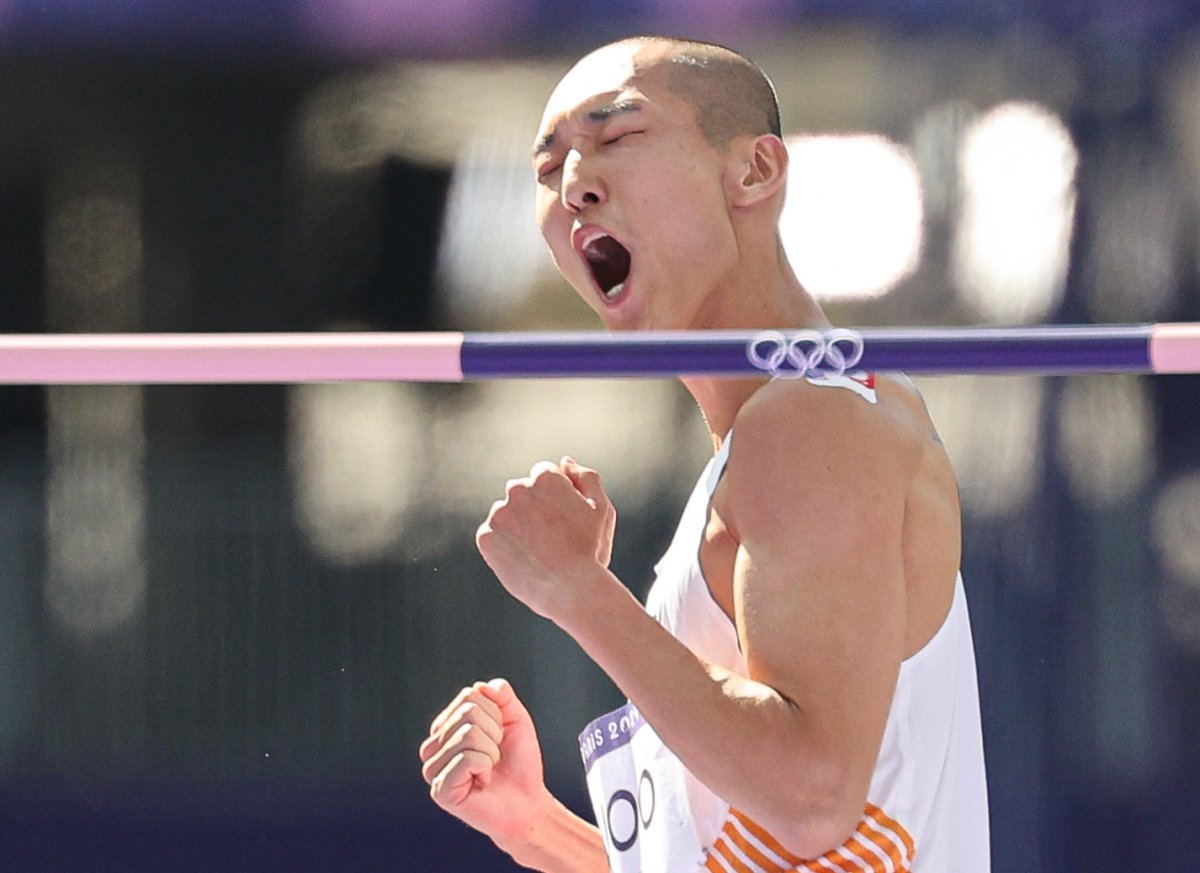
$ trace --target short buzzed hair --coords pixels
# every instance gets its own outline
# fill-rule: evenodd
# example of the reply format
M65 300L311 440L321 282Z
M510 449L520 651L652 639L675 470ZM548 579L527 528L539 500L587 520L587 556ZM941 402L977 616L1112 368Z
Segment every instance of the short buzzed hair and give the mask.
M621 41L646 44L659 43L673 48L666 74L666 84L669 90L693 106L701 133L714 148L724 149L736 136L770 134L782 137L779 107L775 90L769 79L759 66L737 51L716 44L659 36L640 36Z

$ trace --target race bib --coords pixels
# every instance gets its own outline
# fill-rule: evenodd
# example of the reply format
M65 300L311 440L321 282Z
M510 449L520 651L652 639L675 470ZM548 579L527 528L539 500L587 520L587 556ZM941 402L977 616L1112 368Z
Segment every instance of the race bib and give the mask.
M683 766L663 744L632 702L593 721L580 735L579 742L587 778L588 791L603 838L611 870L620 873L687 873L697 870L704 858L688 811Z

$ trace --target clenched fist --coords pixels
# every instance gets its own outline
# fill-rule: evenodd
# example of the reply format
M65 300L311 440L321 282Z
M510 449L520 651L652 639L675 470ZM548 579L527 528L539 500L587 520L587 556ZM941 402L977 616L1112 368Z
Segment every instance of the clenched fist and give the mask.
M531 717L507 680L495 679L463 689L433 721L428 738L422 743L419 752L424 780L429 784L431 797L439 806L502 845L524 841L548 805L553 802L544 784L542 756Z
M480 553L507 590L537 613L553 620L565 609L579 602L591 585L611 580L607 570L611 555L617 514L606 494L598 473L565 456L558 464L543 462L534 465L527 477L511 480L506 484L505 497L495 503L475 536Z

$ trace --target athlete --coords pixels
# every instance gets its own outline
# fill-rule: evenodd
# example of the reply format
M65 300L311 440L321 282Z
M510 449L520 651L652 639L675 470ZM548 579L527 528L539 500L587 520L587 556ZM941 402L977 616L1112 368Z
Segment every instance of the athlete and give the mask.
M526 477L510 481L477 533L477 546L503 586L529 608L562 627L613 680L631 703L589 725L579 738L597 825L574 816L546 790L534 725L510 684L501 678L464 688L436 718L419 752L435 803L489 836L521 865L545 871L902 871L971 873L989 870L988 818L973 647L960 575L960 514L954 477L945 451L916 391L903 377L860 373L795 379L685 377L712 434L715 453L692 494L644 609L608 568L617 517L597 472L568 457L535 465ZM610 329L827 328L831 324L788 266L777 230L789 166L772 86L755 64L722 47L655 37L626 40L600 48L576 64L552 92L533 148L538 222L560 272Z

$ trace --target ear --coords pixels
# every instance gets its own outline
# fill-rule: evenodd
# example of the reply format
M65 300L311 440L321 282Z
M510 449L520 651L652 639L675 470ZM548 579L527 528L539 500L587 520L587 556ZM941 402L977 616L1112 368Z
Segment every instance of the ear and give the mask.
M780 138L771 134L766 134L753 137L742 137L731 146L729 155L730 159L726 180L726 190L731 206L743 208L754 206L768 200L781 193L786 182L788 169L788 153L785 145Z

